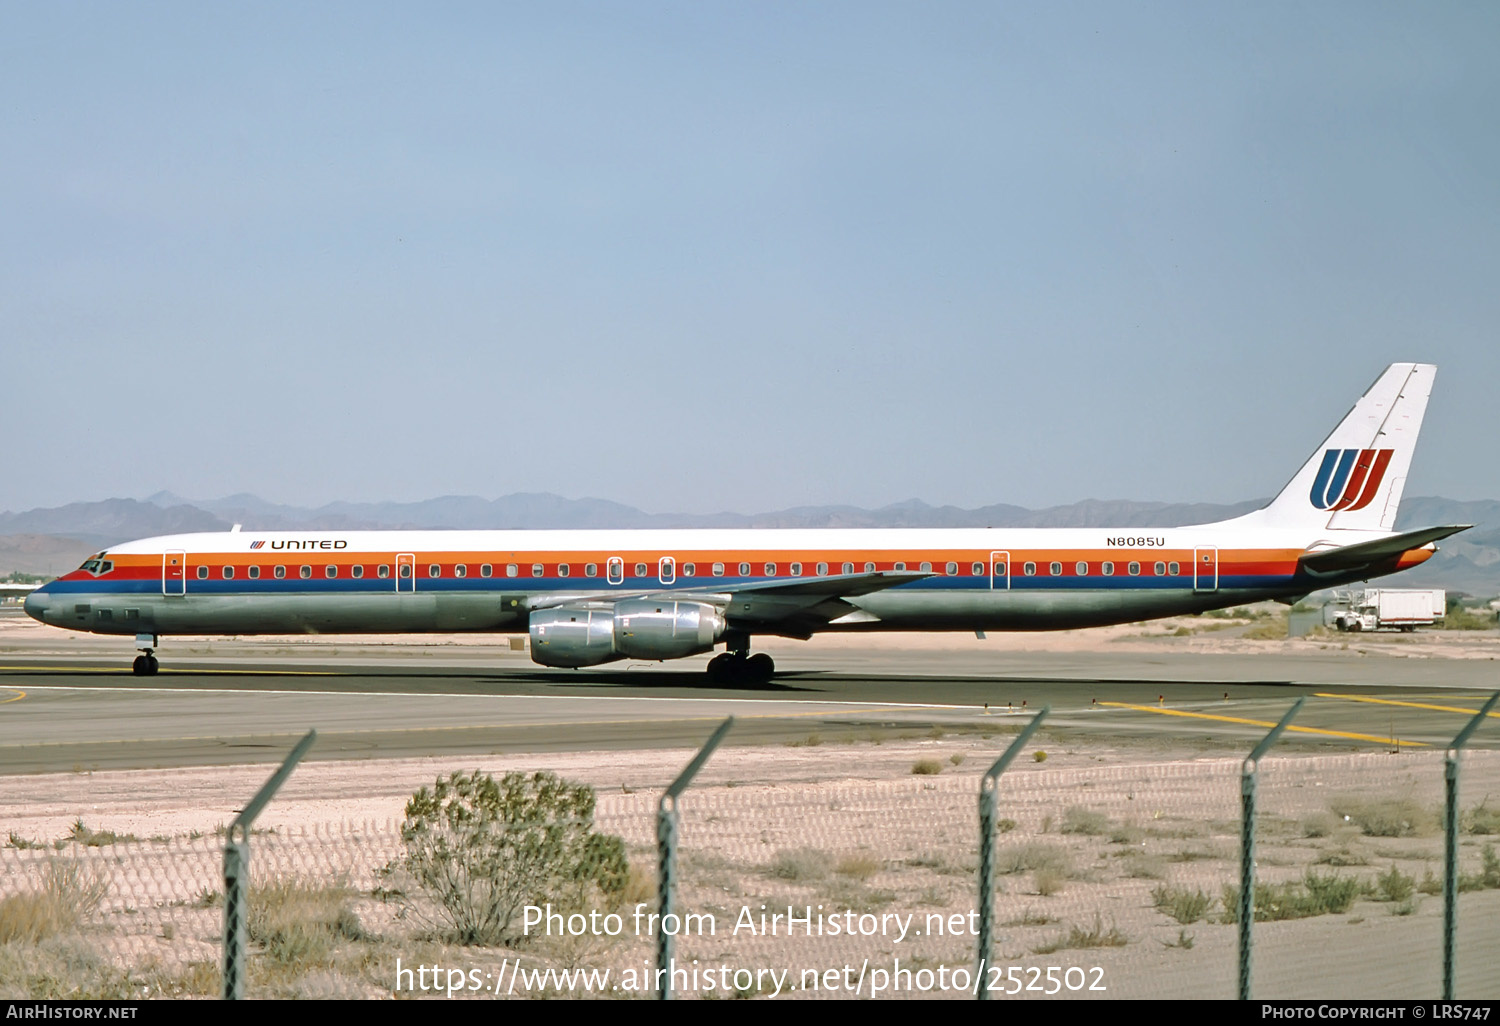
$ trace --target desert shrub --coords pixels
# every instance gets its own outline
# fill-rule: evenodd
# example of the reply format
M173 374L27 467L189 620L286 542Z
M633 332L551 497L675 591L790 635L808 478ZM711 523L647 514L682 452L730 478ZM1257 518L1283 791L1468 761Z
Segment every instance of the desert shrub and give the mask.
M1033 755L1034 761L1038 763L1045 762L1048 756L1045 750L1037 750Z
M1035 870L1033 874L1033 882L1037 893L1041 896L1051 896L1061 891L1067 882L1068 875L1064 867L1044 866Z
M1092 928L1086 928L1075 925L1070 926L1068 933L1032 949L1035 954L1048 954L1067 949L1082 949L1125 946L1129 942L1129 938L1121 932L1113 922L1108 928L1103 927L1101 918L1097 913Z
M882 867L881 861L868 855L852 855L839 860L834 871L841 876L862 880L866 880L875 875Z
M923 759L918 761L912 766L911 773L915 775L936 775L941 773L942 765L937 759Z
M245 931L250 940L263 945L268 958L281 965L327 965L337 940L366 940L366 934L351 906L352 892L343 882L329 883L292 877L279 877L250 887Z
M47 863L39 889L21 891L0 899L0 944L16 941L36 942L74 930L97 911L107 891L107 883L86 867L72 860L54 859Z
M1199 889L1189 890L1185 888L1162 885L1153 890L1153 900L1155 907L1180 923L1186 925L1196 922L1204 917L1214 901L1210 895Z
M1076 805L1066 808L1060 830L1066 834L1080 834L1088 836L1098 836L1103 834L1110 828L1110 820L1107 814Z
M1358 827L1366 836L1395 837L1415 836L1430 832L1435 826L1435 818L1428 810L1409 798L1365 798L1357 796L1345 796L1329 803L1333 812Z
M833 869L833 858L826 852L811 847L778 851L768 869L769 875L777 879L798 882L818 881L826 878Z
M407 803L401 833L405 851L401 866L437 902L438 919L458 943L497 944L518 939L512 928L523 906L548 904L567 908L578 907L594 890L613 900L624 890L630 876L622 839L594 830L595 795L591 787L567 782L550 773L508 773L499 781L478 772L454 774L418 791Z
M1468 833L1479 835L1489 835L1500 834L1500 809L1489 808L1485 802L1467 811L1461 818L1461 826Z
M1380 900L1391 902L1404 902L1411 898L1416 888L1416 880L1411 876L1401 873L1393 863L1389 871L1376 877L1376 894Z
M995 860L995 873L1006 875L1021 872L1043 870L1058 872L1065 878L1071 874L1071 860L1066 850L1056 845L1032 842L1004 848L997 852Z
M1254 921L1260 922L1307 918L1327 914L1347 912L1362 890L1359 879L1332 874L1321 875L1309 870L1301 880L1277 884L1256 884L1253 902ZM1224 923L1238 922L1240 888L1226 884L1221 898Z

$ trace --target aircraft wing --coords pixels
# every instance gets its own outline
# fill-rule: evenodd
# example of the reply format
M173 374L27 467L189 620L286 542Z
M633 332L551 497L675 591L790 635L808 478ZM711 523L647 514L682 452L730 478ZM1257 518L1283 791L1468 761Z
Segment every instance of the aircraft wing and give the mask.
M1315 573L1325 573L1353 570L1398 558L1404 553L1419 548L1468 529L1474 525L1451 525L1425 528L1388 537L1341 547L1310 552L1300 557L1299 566Z
M700 601L720 609L732 627L805 638L819 627L845 616L863 620L856 607L842 600L935 576L929 571L881 571L865 573L772 579L727 587L720 583L663 592L657 590L617 591L555 596L528 605L533 609L566 606L604 607L624 599L659 597L666 601Z

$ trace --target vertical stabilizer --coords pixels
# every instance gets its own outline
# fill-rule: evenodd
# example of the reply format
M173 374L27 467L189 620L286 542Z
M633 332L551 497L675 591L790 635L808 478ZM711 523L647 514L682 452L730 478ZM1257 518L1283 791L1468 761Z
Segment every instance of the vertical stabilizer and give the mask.
M1429 364L1401 363L1389 366L1285 488L1267 507L1252 516L1268 527L1321 527L1346 530L1392 531L1437 367Z

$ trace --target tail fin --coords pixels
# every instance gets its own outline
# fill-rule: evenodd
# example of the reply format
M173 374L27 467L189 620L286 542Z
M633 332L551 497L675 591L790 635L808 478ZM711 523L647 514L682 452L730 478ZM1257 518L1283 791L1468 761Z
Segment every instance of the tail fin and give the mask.
M1392 530L1437 367L1431 364L1400 363L1389 366L1291 481L1268 506L1251 516L1268 526L1380 531Z

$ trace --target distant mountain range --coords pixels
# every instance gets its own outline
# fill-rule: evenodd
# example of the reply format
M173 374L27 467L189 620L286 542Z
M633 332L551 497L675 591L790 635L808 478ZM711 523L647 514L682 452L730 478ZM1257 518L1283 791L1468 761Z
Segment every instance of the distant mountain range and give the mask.
M569 499L546 493L520 493L489 500L473 496L448 496L412 503L333 503L316 508L280 505L244 493L214 500L191 500L163 491L144 500L119 499L0 514L0 575L15 571L57 574L76 565L89 553L126 540L173 533L226 530L238 522L247 530L348 530L394 528L527 529L763 527L1122 527L1177 526L1227 519L1260 507L1266 499L1227 505L1090 500L1036 511L1002 503L968 510L950 506L935 507L915 499L871 510L848 506L801 507L758 514L653 514L603 499ZM1412 497L1402 503L1397 529L1470 522L1475 529L1444 541L1436 558L1399 578L1402 585L1440 587L1485 596L1500 594L1500 500L1458 501L1435 497Z

